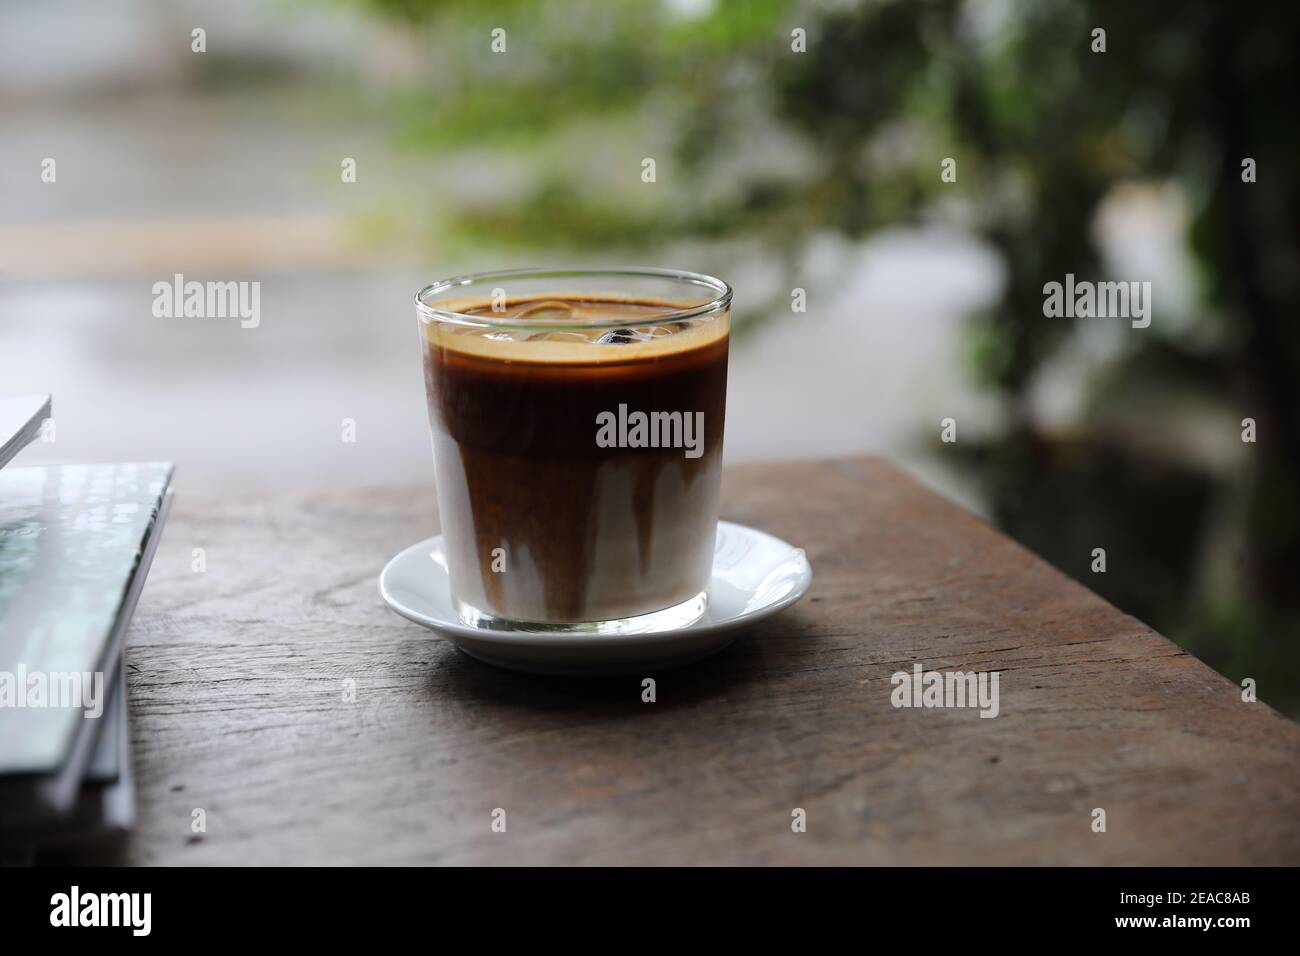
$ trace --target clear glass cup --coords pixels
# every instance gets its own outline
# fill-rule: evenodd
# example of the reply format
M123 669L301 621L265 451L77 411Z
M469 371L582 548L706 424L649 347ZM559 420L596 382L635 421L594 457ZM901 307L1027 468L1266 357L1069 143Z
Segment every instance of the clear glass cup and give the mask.
M456 277L432 284L416 294L435 464L437 497L452 598L461 619L469 625L511 630L642 633L686 626L704 614L716 537L724 424L731 288L723 281L694 273L638 268L602 270L521 270Z

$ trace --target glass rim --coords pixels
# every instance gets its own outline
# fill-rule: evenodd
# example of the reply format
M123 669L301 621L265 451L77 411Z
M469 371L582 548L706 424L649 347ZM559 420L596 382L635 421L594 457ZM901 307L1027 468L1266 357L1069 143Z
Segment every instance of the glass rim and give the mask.
M713 276L688 271L647 267L617 267L613 268L527 268L484 272L454 276L431 283L418 291L414 296L417 312L422 320L432 320L484 327L559 329L567 328L563 324L506 317L496 318L439 308L425 299L461 288L478 287L493 281L514 281L534 279L602 279L615 278L672 280L681 284L713 290L714 296L702 304L644 317L644 324L678 321L714 314L730 307L733 291L729 284ZM628 319L623 317L609 322L584 322L571 328L619 328L627 325Z

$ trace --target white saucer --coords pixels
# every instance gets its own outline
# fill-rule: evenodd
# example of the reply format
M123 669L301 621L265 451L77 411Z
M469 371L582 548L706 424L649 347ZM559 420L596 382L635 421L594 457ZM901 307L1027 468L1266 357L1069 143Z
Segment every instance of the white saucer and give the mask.
M379 577L380 594L393 611L451 641L465 653L487 663L514 670L555 675L594 675L628 673L686 663L719 651L734 640L739 630L773 615L795 603L807 591L813 576L804 552L768 534L734 523L719 521L707 610L701 619L683 628L640 634L590 634L502 631L464 625L453 608L441 536L434 536L409 547L391 559Z

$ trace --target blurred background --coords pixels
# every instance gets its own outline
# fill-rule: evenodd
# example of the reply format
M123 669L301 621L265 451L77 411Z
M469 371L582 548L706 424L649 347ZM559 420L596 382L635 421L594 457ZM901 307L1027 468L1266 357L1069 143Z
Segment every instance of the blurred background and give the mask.
M453 273L529 265L642 263L723 275L737 290L727 441L729 462L882 452L1236 680L1253 676L1265 701L1300 714L1300 375L1295 106L1300 9L1295 3L924 2L375 0L3 0L0 4L0 389L55 394L55 441L32 446L23 463L163 458L178 462L177 486L186 497L428 479L432 475L411 296L420 285ZM262 323L244 330L237 319L154 318L152 284L178 273L199 281L260 280ZM1066 276L1152 283L1153 323L1043 317L1043 285ZM957 442L939 441L943 418L957 421ZM1107 573L1091 572L1095 547L1106 548ZM356 443L340 441L342 419L356 421ZM1254 159L1258 181L1242 182L1243 159ZM1243 442L1243 418L1255 420L1257 441ZM940 178L944 159L955 159L955 183ZM805 290L806 312L792 310L792 290ZM643 159L655 159L655 182L643 182Z

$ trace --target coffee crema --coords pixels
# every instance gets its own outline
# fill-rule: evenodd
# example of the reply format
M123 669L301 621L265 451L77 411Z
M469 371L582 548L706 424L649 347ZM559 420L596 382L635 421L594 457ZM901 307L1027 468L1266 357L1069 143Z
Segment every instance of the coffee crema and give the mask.
M715 542L725 409L729 319L725 311L676 321L669 315L688 307L668 301L608 296L538 295L495 309L487 298L439 304L467 320L424 324L424 363L444 540L453 596L477 610L513 621L576 622L623 618L670 607L700 596L709 581ZM596 441L599 423L621 411L681 417L699 425L697 457L687 457L681 447L612 445Z

